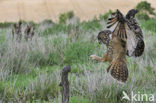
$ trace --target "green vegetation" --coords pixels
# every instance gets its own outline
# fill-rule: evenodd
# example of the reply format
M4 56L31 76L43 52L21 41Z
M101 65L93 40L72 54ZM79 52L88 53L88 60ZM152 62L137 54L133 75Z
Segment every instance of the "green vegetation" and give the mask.
M70 11L66 13L60 14L59 19L59 24L65 24L68 18L69 19L70 19L74 17L74 15L73 11Z
M155 8L151 7L151 4L146 1L141 1L141 2L137 4L136 9L140 11L139 12L137 15L138 19L145 20L149 20L150 19L150 15L154 16L155 17L156 17L156 13L154 12Z
M13 24L15 23L12 22L2 22L4 23L0 23L0 28L5 28L9 27Z
M73 12L69 12L64 14L60 14L59 23L54 23L50 20L43 21L42 23L38 24L30 23L36 28L35 35L32 39L27 42L22 39L20 43L14 38L12 37L11 30L11 26L4 27L0 29L0 96L0 100L4 103L44 103L61 103L61 94L59 84L60 76L60 72L63 67L67 65L71 65L71 73L69 74L70 90L70 103L128 103L130 102L125 100L121 101L122 96L122 91L126 91L129 96L131 91L145 93L154 94L156 89L156 46L156 18L142 18L143 20L138 21L143 29L144 38L145 40L146 46L144 54L140 58L135 58L127 57L127 65L129 69L129 76L128 80L126 84L122 84L117 82L107 73L108 63L101 63L94 61L90 59L89 55L96 54L102 56L106 49L105 45L99 45L97 42L97 36L100 30L104 30L105 24L102 19L106 19L111 11L110 11L99 18L95 18L89 21L77 22L73 24L68 24L66 21L74 16ZM137 8L141 8L140 4L138 4ZM25 25L24 21L21 22Z
M142 22L141 26L146 29L152 32L155 32L156 34L156 19L152 19Z
M152 15L156 15L154 11L156 9L150 6L152 5L146 1L143 1L139 3L136 7L136 9L143 12L147 12Z
M113 13L112 9L111 11L110 9L108 12L103 15L100 15L99 18L100 20L105 19L103 20L107 20L107 19L111 13Z
M100 29L101 29L100 21L95 18L91 21L85 22L87 21L85 21L79 24L81 28L82 28L84 32L94 31Z

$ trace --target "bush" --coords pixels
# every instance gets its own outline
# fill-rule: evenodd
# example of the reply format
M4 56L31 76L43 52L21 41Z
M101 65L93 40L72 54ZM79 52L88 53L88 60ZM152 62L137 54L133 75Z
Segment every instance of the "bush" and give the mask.
M11 25L15 24L12 22L3 22L5 23L0 23L0 28L4 28L11 27Z
M156 19L149 19L149 20L142 22L141 21L141 26L150 31L155 32L156 32Z
M155 15L154 9L155 10L152 6L151 8L151 4L146 1L141 1L141 2L137 4L136 9L142 12L146 12L152 15Z
M67 19L72 19L70 18L74 17L74 15L73 11L70 11L66 13L60 14L59 19L59 24L66 24Z
M137 14L136 17L140 20L149 20L150 18L147 13L143 13L141 12Z
M10 41L5 41L5 44L1 45L0 51L1 55L0 63L1 67L1 70L5 70L2 72L6 71L4 72L8 72L8 74L17 73L15 74L21 73L25 73L29 71L31 65L32 67L34 66L29 63L28 48L31 48L31 45L28 45L24 42L20 43L9 40Z
M99 24L99 19L98 21L95 17L94 20L90 21L83 21L83 22L79 24L80 28L85 32L91 31L95 31L97 29L101 29L102 27L100 23Z
M27 75L18 75L16 78L12 76L12 78L10 78L10 81L0 82L0 98L3 102L8 103L8 102L10 103L10 101L16 103L18 100L18 103L27 103L24 101L30 101L32 103L32 101L40 100L41 101L50 101L57 96L58 96L59 90L58 77L55 76L59 74L58 73L56 70L54 73L38 74L40 75L35 76L35 79L31 74ZM4 84L8 82L11 83L8 85Z
M67 26L65 25L59 24L58 24L54 25L54 26L47 29L43 32L43 35L56 34L61 32L64 33L67 31ZM42 35L42 34L41 33L41 35Z
M66 43L64 40L64 37L63 39L58 37L59 38L52 38L52 41L50 37L50 39L40 38L36 36L38 38L33 38L33 41L26 42L26 41L17 42L16 40L12 40L11 38L6 38L11 40L9 40L4 42L3 45L1 43L0 48L0 54L1 60L0 58L1 71L0 73L3 72L2 78L0 74L0 79L4 78L4 75L5 73L7 78L10 74L20 74L29 72L35 65L38 66L42 66L46 65L46 66L50 65L54 65L56 64L60 65L63 61L62 57L63 55L63 48L65 47Z
M59 89L58 78L56 77L58 74L59 73L55 73L51 74L43 74L38 77L37 78L34 82L31 83L31 85L26 87L28 89L26 90L27 94L26 95L29 100L38 100L36 99L43 101L41 100L49 101L56 97L57 95L58 97Z
M151 15L156 16L156 13L153 11L155 10L152 6L151 8L151 4L146 1L141 1L140 4L139 2L135 8L140 11L139 12L137 15L136 15L138 19L145 20L149 20L150 19L149 15Z
M69 29L73 29L78 30L76 29L83 30L83 32L94 31L98 29L98 30L102 28L101 24L100 24L99 20L95 19L91 21L84 21L80 23L79 23L76 25L71 25L73 24L68 25L62 24L57 24L51 27L46 29L43 33L44 34L40 34L42 35L57 34L62 32L63 33L68 33L69 31ZM78 31L73 31L76 32Z
M76 63L82 63L87 61L89 57L89 53L90 55L92 50L93 50L94 46L95 45L93 45L88 42L84 42L76 41L76 42L68 44L65 50L64 51L64 55L65 59L64 62L69 64Z
M36 41L41 43L39 44L35 44L35 43L33 44L37 46L35 47L29 51L29 57L30 57L29 61L32 63L34 63L39 66L42 66L55 65L55 64L60 65L63 61L62 57L63 53L63 49L66 45L66 40L65 42L64 38L60 37L50 38L52 36L48 36L50 37L46 37L49 39L41 39L41 41L38 40Z
M51 25L49 24L55 25L55 23L51 20L47 19L43 21L39 24L42 25L44 24L45 25Z

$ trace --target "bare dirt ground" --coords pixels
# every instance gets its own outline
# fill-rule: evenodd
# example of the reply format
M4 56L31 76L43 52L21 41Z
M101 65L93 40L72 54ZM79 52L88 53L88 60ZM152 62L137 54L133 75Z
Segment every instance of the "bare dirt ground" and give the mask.
M126 13L129 9L134 8L136 4L143 0L0 0L0 22L11 21L17 21L21 19L24 20L29 21L40 22L46 19L50 19L57 22L59 14L65 12L72 10L76 15L77 16L81 18L81 20L88 20L93 18L93 17L106 12L111 9L112 10L120 9L122 12ZM151 3L152 6L156 8L156 0L146 0Z

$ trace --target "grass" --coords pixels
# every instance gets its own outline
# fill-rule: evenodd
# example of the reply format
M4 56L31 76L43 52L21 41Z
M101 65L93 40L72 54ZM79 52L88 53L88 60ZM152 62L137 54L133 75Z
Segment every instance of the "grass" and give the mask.
M141 26L147 29L148 30L156 33L156 27L155 29L156 25L156 19L149 19L151 20L144 21Z
M43 24L35 24L36 28L36 34L31 41L27 42L23 40L19 42L15 40L11 37L11 28L0 29L0 64L1 68L0 73L0 100L6 103L11 102L16 103L20 102L25 103L61 103L61 96L60 87L58 86L60 78L60 72L63 67L67 65L71 65L71 73L69 74L70 90L70 103L129 103L129 101L121 101L122 96L122 91L126 91L129 96L131 91L145 93L151 93L155 95L156 86L156 53L156 38L155 23L156 19L152 19L145 21L139 21L143 29L145 42L146 45L144 54L140 58L135 58L127 57L127 65L129 69L129 76L128 80L126 84L119 83L114 80L109 74L106 70L109 65L108 63L101 63L94 61L92 61L89 57L90 54L96 54L102 56L106 49L105 45L99 45L97 41L97 36L98 32L102 30L106 27L104 21L102 20L95 19L87 22L78 22L75 24L55 24L51 27L41 27L39 26Z

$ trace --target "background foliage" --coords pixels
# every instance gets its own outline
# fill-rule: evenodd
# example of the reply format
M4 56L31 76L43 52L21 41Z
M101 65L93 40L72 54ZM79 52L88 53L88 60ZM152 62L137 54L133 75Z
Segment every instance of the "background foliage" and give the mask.
M46 20L38 24L32 22L28 23L35 27L35 35L32 39L27 42L23 39L19 42L14 38L12 36L11 31L13 23L1 23L0 26L0 82L0 100L4 103L20 103L50 103L48 102L57 103L61 103L61 97L60 88L58 85L60 78L60 70L66 65L71 65L72 70L69 76L70 86L71 92L70 103L120 103L122 102L127 103L130 101L121 101L122 93L123 90L127 92L129 96L131 91L151 94L156 93L156 35L156 20L154 10L146 0L140 3L135 7L141 12L138 15L139 23L142 27L146 46L144 54L138 58L133 58L127 57L127 63L129 70L129 78L126 84L118 83L107 73L106 68L109 66L108 63L101 63L94 61L92 61L89 57L90 54L96 54L102 56L106 49L105 45L99 45L97 41L97 36L100 31L106 29L106 25L105 21L108 16L112 11L111 10L105 14L102 15L89 21L81 21L76 17L72 11L60 15L59 19L59 23L55 23L49 20ZM23 29L28 22L22 21ZM152 17L149 15L153 15Z

